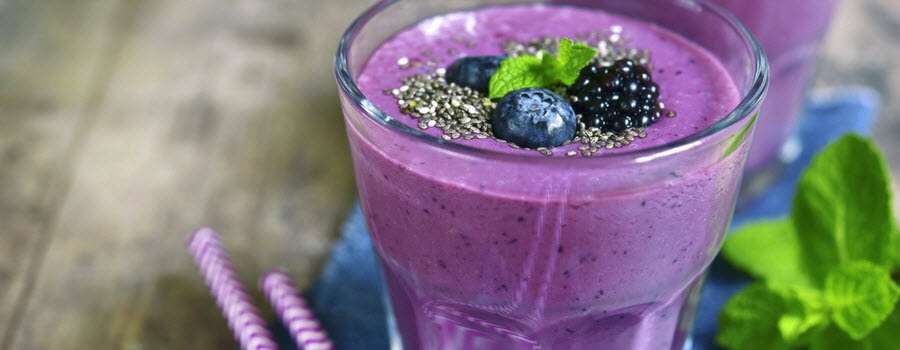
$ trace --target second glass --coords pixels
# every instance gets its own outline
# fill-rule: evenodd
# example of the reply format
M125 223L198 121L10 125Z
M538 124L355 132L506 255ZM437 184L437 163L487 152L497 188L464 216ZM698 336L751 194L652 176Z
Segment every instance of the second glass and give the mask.
M815 70L817 54L839 0L712 0L733 13L753 34L759 41L769 61L771 74L769 91L760 111L760 117L747 162L746 169L748 183L745 192L750 197L767 186L770 179L777 174L780 151L793 132L801 116L803 104Z

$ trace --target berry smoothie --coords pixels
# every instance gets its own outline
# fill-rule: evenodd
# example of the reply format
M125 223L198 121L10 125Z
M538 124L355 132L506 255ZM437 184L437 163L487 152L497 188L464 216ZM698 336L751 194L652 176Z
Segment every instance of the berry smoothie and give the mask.
M605 12L578 7L535 4L484 8L435 16L381 39L355 70L360 97L346 92L341 96L363 210L368 227L384 271L397 328L404 349L681 349L689 329L694 305L689 298L718 249L732 214L755 117L751 118L762 93L750 91L713 54L681 36L656 25ZM646 130L647 136L618 148L603 149L590 156L571 156L580 147L575 143L557 147L548 155L489 139L442 139L439 129L420 130L415 119L403 114L389 91L400 87L403 76L444 67L458 57L502 54L501 45L510 39L524 41L545 36L574 38L585 33L611 30L627 38L627 46L649 50L653 76L660 88L660 100L678 116L662 118ZM743 108L734 121L723 126L720 120L738 107ZM718 132L707 132L715 124Z
M749 173L754 173L764 169L776 159L781 147L790 135L800 116L802 104L814 71L816 55L833 13L837 5L837 0L714 0L733 13L757 37L767 56L771 69L771 81L768 95L761 108L759 121L747 162L746 168Z

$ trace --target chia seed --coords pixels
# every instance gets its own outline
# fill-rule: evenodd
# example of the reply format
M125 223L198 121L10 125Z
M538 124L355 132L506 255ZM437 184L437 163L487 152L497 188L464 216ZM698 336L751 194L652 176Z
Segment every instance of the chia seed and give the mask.
M399 88L384 90L384 94L394 96L402 112L416 119L417 127L423 130L438 128L442 131L441 139L448 141L458 139L492 139L516 149L527 149L493 136L491 125L491 117L497 105L486 96L470 88L458 86L445 80L446 68L437 68L432 71L426 71L401 79L402 84ZM651 70L649 51L623 47L629 40L622 27L614 25L606 31L590 32L576 36L575 41L591 46L597 50L598 54L591 63L601 66L610 66L619 59L629 58ZM576 116L576 137L563 144L581 143L576 150L569 150L564 154L569 157L594 155L601 149L621 148L647 136L643 128L631 128L618 133L603 131L595 127L586 127L580 114ZM541 56L545 51L556 55L560 37L541 37L524 42L510 40L503 43L502 48L505 54L514 57L522 55ZM403 70L423 65L419 60L402 57L397 60L397 65ZM422 56L432 58L425 63L429 67L434 67L444 60L439 56L432 56L431 51L423 51ZM453 42L470 48L478 43L454 36ZM547 156L552 156L553 150L541 147L533 150ZM446 52L452 57L460 52L454 47L449 47ZM665 114L668 118L676 116L675 111L667 110ZM565 94L565 87L556 89L557 93ZM665 108L664 104L660 102L660 109Z

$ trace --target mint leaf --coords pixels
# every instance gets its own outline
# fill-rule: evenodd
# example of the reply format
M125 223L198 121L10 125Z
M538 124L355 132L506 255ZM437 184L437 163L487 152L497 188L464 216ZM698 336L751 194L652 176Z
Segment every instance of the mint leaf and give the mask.
M885 319L885 321L868 336L859 340L850 339L850 336L836 325L832 324L827 330L819 334L809 342L809 346L810 350L844 350L848 349L859 350L873 350L900 349L900 344L897 339L897 334L900 334L900 308L895 307L894 312Z
M489 98L494 99L502 98L506 93L523 88L540 87L549 88L556 84L571 85L578 76L581 69L588 65L597 53L595 49L587 45L579 43L573 43L570 39L562 38L558 48L558 57L550 54L545 51L541 51L540 57L524 55L503 60L498 69L491 77L489 84Z
M797 343L809 332L814 329L827 327L829 323L829 317L827 303L826 299L822 293L815 289L791 287L793 288L782 288L780 293L785 300L786 312L778 319L778 327L781 334L784 339L791 343Z
M894 267L891 271L900 270L900 231L899 229L895 235L895 240L896 244L895 255Z
M810 340L809 345L809 350L846 350L850 349L857 350L881 350L890 348L873 348L870 339L865 339L858 341L851 339L848 334L832 323L827 329Z
M559 60L561 64L560 71L555 73L558 80L565 85L572 85L579 75L580 71L590 63L597 53L597 50L587 45L579 43L574 43L570 40L566 38L562 38L559 45L558 52Z
M722 249L724 257L759 280L728 302L720 320L720 344L736 349L791 346L815 350L860 349L899 349L896 336L900 331L900 313L897 306L900 288L890 274L900 268L900 232L893 216L889 177L884 160L873 142L856 135L847 135L828 146L815 158L801 177L793 203L791 216L783 220L763 222L746 226L727 238ZM778 340L753 340L772 335ZM775 345L759 345L768 342Z
M489 98L494 99L500 98L510 91L524 88L544 86L546 78L542 71L542 61L538 57L525 55L520 57L508 58L502 61L498 69L491 77L489 84Z
M892 266L896 252L897 238L890 197L890 183L884 160L872 142L856 135L847 135L827 147L813 159L809 167L801 177L793 204L792 219L796 230L803 233L799 236L814 281L823 281L830 271L840 264L857 260L865 260L884 267Z
M900 294L900 287L891 279L890 272L884 268L866 261L857 261L841 265L829 273L825 285L825 295L832 310L834 322L856 340L861 339L878 326L894 309Z
M722 250L722 254L731 264L755 277L769 282L790 285L809 286L813 285L803 263L803 248L792 224L788 219L773 221L766 221L748 224L735 232L725 241Z
M756 282L736 294L726 303L720 316L720 330L716 338L717 343L726 348L739 350L746 349L768 349L777 350L790 348L789 344L783 340L777 325L780 315L787 311L787 303L781 295L760 282Z
M900 306L895 305L893 312L888 316L882 324L871 333L868 337L863 339L869 344L871 344L870 349L883 349L898 348L900 344L897 340L897 334L900 334ZM863 348L857 347L858 350Z

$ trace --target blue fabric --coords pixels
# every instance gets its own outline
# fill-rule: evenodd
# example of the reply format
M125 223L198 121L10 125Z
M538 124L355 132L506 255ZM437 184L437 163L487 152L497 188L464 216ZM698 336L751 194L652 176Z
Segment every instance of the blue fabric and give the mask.
M338 350L374 349L389 349L380 279L381 278L359 208L354 206L342 229L343 236L334 246L331 257L318 279L305 295ZM792 161L786 164L771 187L754 199L742 204L733 219L732 229L754 220L786 216L789 211L796 181L812 157L827 144L849 131L868 136L874 123L880 98L868 88L842 88L813 93L808 102L796 133L798 149ZM748 283L746 276L717 259L713 264L703 292L696 322L693 343L695 350L715 349L714 341L719 310L728 298ZM276 325L274 332L286 349L295 349L282 327Z

